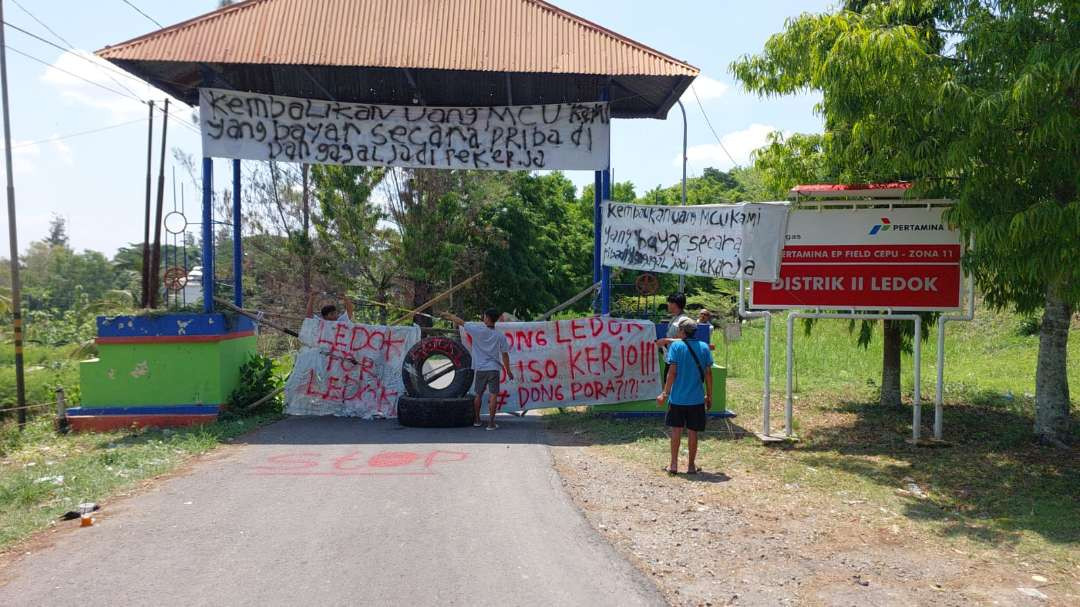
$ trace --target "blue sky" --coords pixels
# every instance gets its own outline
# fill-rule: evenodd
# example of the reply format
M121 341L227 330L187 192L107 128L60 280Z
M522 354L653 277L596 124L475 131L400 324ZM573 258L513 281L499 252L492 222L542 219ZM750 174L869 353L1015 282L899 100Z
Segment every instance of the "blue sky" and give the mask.
M66 217L72 247L94 249L112 255L118 247L141 239L146 157L146 106L131 98L132 93L144 99L163 99L165 94L7 28L7 46L68 72L59 71L11 50L8 54L14 165L20 249L44 235L53 213ZM763 99L744 93L733 81L726 66L738 56L759 51L768 37L782 28L785 19L805 11L822 11L832 3L821 0L765 1L678 0L660 4L638 0L553 0L558 6L698 67L703 74L694 84L713 127L737 162L743 164L770 131L801 132L821 130L821 119L812 112L817 95ZM622 120L612 128L612 163L617 181L633 180L639 193L655 186L677 183L680 177L681 115L675 107L666 120ZM16 0L77 49L89 52L157 29L151 22L120 0ZM689 123L689 175L699 174L708 165L726 169L732 165L706 124L696 100L684 97ZM131 0L133 4L167 26L214 9L215 0ZM190 123L190 109L180 104L170 122L168 147L178 146L197 157L200 151L199 136ZM55 37L10 0L4 0L5 21L54 41ZM199 202L181 167L175 167L177 184L184 183L188 216L197 222ZM173 163L169 153L166 171L166 209L171 208ZM592 173L568 172L578 186L592 182ZM96 129L105 129L56 141L43 141ZM222 161L217 169L219 188L227 167ZM160 112L154 128L160 135ZM5 214L1 233L8 234ZM92 86L75 75L100 84Z

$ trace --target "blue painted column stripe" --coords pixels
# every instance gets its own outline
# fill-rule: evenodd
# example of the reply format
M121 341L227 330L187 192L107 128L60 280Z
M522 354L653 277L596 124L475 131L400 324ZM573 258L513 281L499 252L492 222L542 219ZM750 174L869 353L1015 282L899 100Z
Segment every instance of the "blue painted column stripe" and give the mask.
M203 309L205 313L212 313L214 309L213 295L214 291L214 275L213 216L213 158L203 157L202 195L202 260Z
M593 283L599 282L602 276L601 263L601 256L602 200L603 192L602 179L603 171L596 171L594 175L594 239L593 256ZM597 298L597 304L594 308L594 313L599 313L600 309L599 300L602 298Z
M611 287L611 268L608 266L603 266L601 270L601 295L600 299L601 305L601 314L606 315L610 314ZM611 200L610 166L602 172L602 196L603 200Z
M242 223L241 192L241 159L233 159L233 205L232 209L233 237L233 265L234 287L234 304L238 307L243 307L243 248L241 227Z
M600 293L600 314L605 315L610 314L611 271L609 266L601 266L600 271L601 288ZM611 192L610 174L611 152L609 135L608 150L609 163L599 178L601 190L598 201L610 200ZM601 253L600 242L602 238L603 211L602 204L598 203L596 235L597 241L597 255L598 259ZM601 100L607 102L610 98L610 92L608 87L604 87L601 91Z

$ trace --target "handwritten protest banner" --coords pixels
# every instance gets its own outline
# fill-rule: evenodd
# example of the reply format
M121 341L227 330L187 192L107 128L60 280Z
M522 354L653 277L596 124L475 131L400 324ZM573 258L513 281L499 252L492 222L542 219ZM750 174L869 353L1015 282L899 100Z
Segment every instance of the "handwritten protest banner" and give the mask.
M344 319L337 321L310 318L304 320L300 332L301 347L292 372L286 384L286 413L293 415L330 415L360 417L368 419L376 417L395 417L398 398L403 394L402 363L407 350L420 340L420 327L394 327L354 324Z
M576 169L598 170L608 167L610 123L610 109L605 102L515 106L459 107L395 106L349 103L258 94L229 90L205 88L199 90L203 156L309 163L427 168L513 170Z
M602 256L604 265L656 272L685 274L721 278L772 281L777 279L788 214L788 205L784 203L748 203L728 205L664 206L642 205L604 201Z
M556 321L499 323L496 328L507 337L510 345L509 354L514 379L510 382L503 371L498 404L500 410L517 410L590 404L607 404L656 398L661 389L655 326L652 322L596 317ZM471 339L462 331L463 344L470 345Z

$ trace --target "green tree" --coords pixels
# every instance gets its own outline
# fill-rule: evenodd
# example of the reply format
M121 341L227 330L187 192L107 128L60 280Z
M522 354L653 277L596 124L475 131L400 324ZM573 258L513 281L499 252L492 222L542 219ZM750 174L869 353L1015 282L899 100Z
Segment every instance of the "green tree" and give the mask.
M401 271L402 258L399 238L395 230L383 225L387 214L371 201L372 194L385 175L385 169L346 166L320 165L312 168L313 194L320 211L315 217L314 224L323 250L327 251L322 272L334 276L363 296L384 303L389 301L391 290Z
M1080 267L1074 262L1080 239L1080 4L1072 0L940 0L874 1L848 2L848 9L821 15L805 14L789 22L783 32L769 39L762 54L737 60L732 69L748 89L764 94L789 94L808 89L821 91L826 130L821 144L827 166L839 167L841 180L871 173L875 178L914 179L922 194L952 196L958 203L949 216L977 245L963 260L991 306L1011 306L1024 313L1044 309L1036 376L1035 435L1042 441L1060 445L1069 439L1070 403L1066 369L1067 342L1072 311L1080 300Z
M500 177L510 187L505 197L486 206L478 219L482 229L477 232L474 242L483 259L484 283L482 287L486 300L478 305L492 305L514 313L523 318L531 318L564 301L591 283L591 254L592 250L591 215L587 223L576 203L574 185L561 173L556 172L544 175L517 172L504 174Z
M48 231L45 242L52 246L68 246L69 242L66 227L66 220L60 215L54 213L50 221Z

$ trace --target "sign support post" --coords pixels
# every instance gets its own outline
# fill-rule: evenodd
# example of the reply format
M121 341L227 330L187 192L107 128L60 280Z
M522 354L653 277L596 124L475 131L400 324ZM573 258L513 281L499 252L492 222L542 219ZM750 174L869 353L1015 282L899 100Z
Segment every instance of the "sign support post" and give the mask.
M241 159L234 159L232 163L233 190L232 195L232 215L233 249L234 303L237 307L243 307L243 288L242 284L243 264L242 224L241 181Z
M202 182L202 223L201 227L202 239L201 247L203 306L204 313L209 314L214 313L214 282L215 278L214 267L213 199L213 158L204 156L202 164L203 173Z

